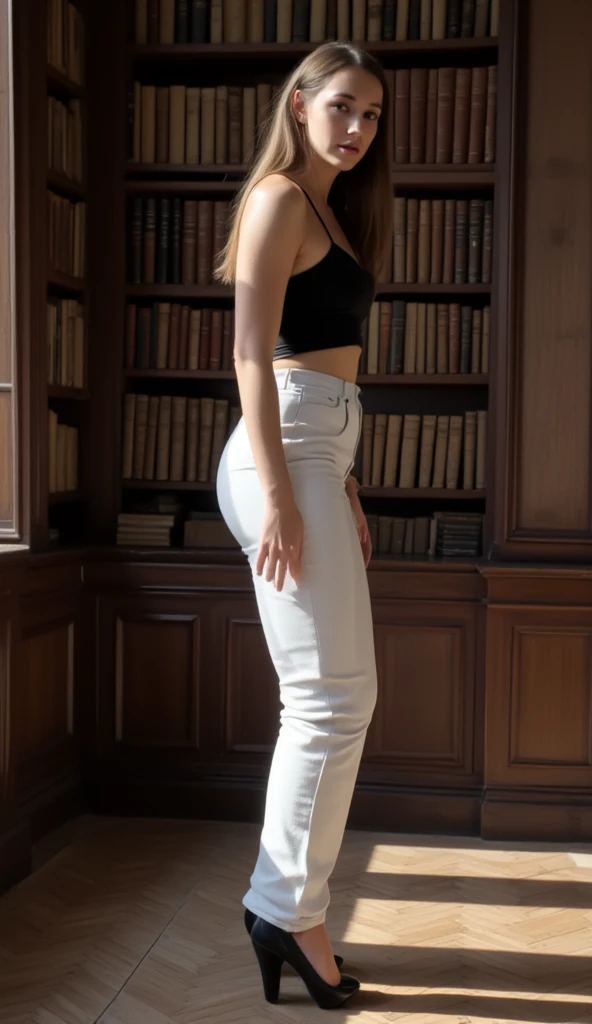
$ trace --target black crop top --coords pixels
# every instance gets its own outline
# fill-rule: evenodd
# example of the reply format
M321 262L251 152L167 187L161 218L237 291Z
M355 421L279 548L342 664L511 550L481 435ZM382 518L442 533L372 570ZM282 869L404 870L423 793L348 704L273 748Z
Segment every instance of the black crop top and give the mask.
M325 223L305 190L299 185L324 227L331 242L331 247L325 256L310 268L290 276L286 290L278 341L273 355L274 359L311 351L353 345L362 346L361 327L369 313L374 295L374 280L372 274L360 266L356 259L334 241Z

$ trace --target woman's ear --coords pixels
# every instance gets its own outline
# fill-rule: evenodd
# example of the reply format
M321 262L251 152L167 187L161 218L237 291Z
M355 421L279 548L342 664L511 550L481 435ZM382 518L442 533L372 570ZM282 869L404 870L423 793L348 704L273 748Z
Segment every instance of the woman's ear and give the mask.
M302 94L300 90L296 89L293 95L292 102L292 108L297 121L302 124L306 123L306 114L304 102Z

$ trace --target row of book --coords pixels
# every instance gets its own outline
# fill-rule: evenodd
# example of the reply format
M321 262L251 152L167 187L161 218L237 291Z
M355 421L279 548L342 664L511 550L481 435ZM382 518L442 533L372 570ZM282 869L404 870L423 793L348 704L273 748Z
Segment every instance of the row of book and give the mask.
M363 349L358 372L368 374L486 374L489 370L490 306L478 308L456 303L426 303L396 300L374 302L363 330Z
M404 517L370 514L366 516L374 554L386 554L401 555L424 554L432 556L459 557L479 557L482 553L483 515L479 513L463 513L439 511L429 516Z
M180 543L182 526L182 540L184 548L200 548L237 549L239 545L218 512L210 512L184 508L179 502L178 506L169 504L162 507L174 509L168 512L152 511L121 512L118 517L116 543L123 546L136 545L151 547L171 547L174 542ZM133 506L141 510L143 505Z
M258 129L269 111L270 104L280 86L263 82L253 86L223 85L197 87L181 85L157 86L136 81L134 85L129 124L130 159L141 164L176 164L181 165L248 164L255 147Z
M362 329L362 351L358 372L370 375L408 374L487 374L489 369L490 306L476 308L455 303L423 303L396 300L375 302ZM149 305L127 304L126 317L125 369L232 371L233 367L234 308L194 308L189 305L171 302L155 302Z
M499 0L136 0L135 41L140 44L275 42L321 42L325 40L352 38L357 41L395 41L498 36Z
M393 279L395 283L491 283L493 224L493 200L481 198L422 198L396 196L394 200L394 222Z
M363 413L361 441L356 454L355 469L358 479L363 486L413 489L420 488L479 490L485 488L487 412L471 410L459 415Z
M132 204L131 243L131 279L132 283L211 284L214 259L223 246L226 238L229 204L228 200L161 198L147 198L135 197Z
M480 198L468 199L441 198L427 199L395 196L394 201L394 228L392 258L388 271L396 283L491 283L493 221L493 200ZM229 200L134 197L132 207L130 274L132 283L212 284L213 261L225 242L229 209Z
M48 257L50 267L58 271L82 278L85 272L86 203L82 202L74 202L47 190L48 244Z
M463 513L439 511L429 516L402 517L368 513L366 517L374 555L423 555L447 557L479 557L482 553L483 515L479 513ZM183 547L204 548L239 548L238 544L219 513L190 510L187 514L179 503L162 506L174 511L148 511L122 512L118 515L116 543L120 546L172 547L175 532L180 533L179 527L183 524Z
M49 475L48 484L49 493L76 491L78 487L78 432L77 428L59 421L57 413L51 407L48 411L49 456L48 471Z
M81 182L83 174L82 159L82 135L81 104L79 99L72 99L66 104L52 96L48 96L48 167L53 170L65 175L75 181Z
M82 84L84 72L85 34L84 20L76 5L68 0L48 0L47 33L47 51L48 63L57 69L77 84Z
M256 145L257 133L279 88L277 84L264 83L248 86L222 84L198 87L180 84L158 86L135 81L131 103L129 139L131 160L140 164L239 165L248 163ZM497 80L497 66L469 68L405 68L395 70L394 121L394 159L396 163L431 164L492 163L495 159Z
M123 546L136 545L155 547L171 547L173 532L177 530L187 513L185 506L174 494L164 492L153 494L147 499L129 503L128 509L118 514L116 543Z
M398 68L394 73L394 163L431 164L469 164L492 163L495 159L496 137L497 65L485 67Z
M166 302L157 302L145 307L132 303L127 304L126 317L125 365L129 369L184 370L233 370L234 308L193 308L186 304Z
M153 513L138 514L130 513L120 513L118 517L116 537L116 545L121 546L172 547L172 532L175 527L177 518L175 514Z
M181 396L134 394L128 392L124 397L122 443L122 475L124 480L148 480L203 483L214 481L224 444L240 417L240 409L225 399L218 399L208 396L197 398Z
M84 388L84 306L76 300L52 298L47 302L47 324L48 384L79 388Z

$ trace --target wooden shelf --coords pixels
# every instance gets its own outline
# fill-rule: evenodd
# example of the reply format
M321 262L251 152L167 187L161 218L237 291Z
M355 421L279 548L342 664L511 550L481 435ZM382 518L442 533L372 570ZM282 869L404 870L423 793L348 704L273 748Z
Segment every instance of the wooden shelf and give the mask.
M85 500L84 495L79 489L75 491L49 492L48 497L49 504L52 505L77 502Z
M47 66L47 79L49 92L52 93L52 89L62 95L70 98L75 97L82 97L83 93L83 87L70 79L66 75L49 63Z
M138 378L167 379L198 379L221 380L236 380L236 373L232 370L200 370L178 369L125 369L124 376L129 379Z
M188 547L173 545L166 547L152 546L140 542L132 544L123 544L103 545L100 550L110 556L120 553L124 556L161 559L165 556L178 563L187 562L212 563L219 564L221 560L224 564L243 565L247 562L240 548ZM447 569L451 572L458 572L486 561L483 556L442 556L425 554L396 554L373 552L369 569L391 568L399 566L411 565L415 568L430 568L436 565L441 569Z
M488 385L489 379L488 374L456 374L452 373L440 374L425 374L360 374L355 382L360 386L385 385L410 386L475 386L484 387ZM187 379L236 380L236 373L232 370L200 370L178 369L124 369L124 377L130 379L138 378L165 379Z
M128 177L141 177L153 175L173 177L184 175L197 175L206 178L216 175L221 175L233 174L240 178L244 176L247 170L247 165L243 164L181 164L159 163L146 164L128 161L126 171Z
M486 188L493 187L495 183L495 164L433 164L396 164L393 168L391 177L394 185L399 187L428 188Z
M240 182L235 181L211 180L192 181L188 180L179 181L174 179L166 180L150 180L125 181L124 190L129 195L140 195L144 194L153 195L159 194L182 195L186 194L190 195L204 193L235 193Z
M215 491L216 485L215 481L199 482L187 482L183 481L177 482L168 480L164 481L152 480L142 480L124 479L122 482L122 487L128 489L138 489L172 491Z
M48 384L48 397L55 399L63 399L81 401L88 400L89 394L87 390L79 388L58 385L52 384Z
M186 285L164 284L158 285L154 284L128 284L126 288L126 295L129 297L161 299L203 299L232 298L234 294L234 287L223 285Z
M53 191L73 200L84 200L86 195L84 185L76 181L57 171L51 169L48 170L47 181L48 187Z
M485 500L485 490L474 490L427 488L409 488L361 487L359 492L361 496L383 498L453 500ZM216 485L214 481L210 481L202 483L194 482L184 482L148 480L132 480L124 479L121 486L126 489L141 489L173 491L215 491Z
M487 374L456 374L452 373L434 374L409 374L360 374L355 382L359 385L376 385L417 386L478 386L483 387L488 385L489 379Z
M155 300L180 299L233 299L235 288L225 285L127 284L126 295L131 298L151 298ZM377 295L481 295L488 295L491 290L491 284L426 284L386 283L377 285Z
M491 290L491 284L428 284L406 283L390 283L382 284L378 283L376 291L378 295L468 295L489 294Z
M247 171L246 164L139 164L128 161L126 191L130 194L140 194L146 191L163 192L168 191L181 193L211 191L237 191ZM457 188L492 187L495 183L495 164L456 165L399 164L392 167L392 181L394 185L422 188ZM187 176L200 177L201 181L185 180ZM234 179L230 181L218 180L230 175ZM152 180L158 177L164 177L166 181Z
M50 269L47 276L48 286L57 290L79 294L84 294L86 290L86 284L85 280L54 269Z
M264 58L273 59L299 59L317 48L319 44L310 42L277 43L221 43L153 45L147 44L132 44L129 51L132 61L170 62L219 61L225 57L252 61ZM362 43L365 50L379 57L424 54L487 53L498 49L498 37L450 39L376 42L366 41Z
M359 491L360 495L366 497L409 499L465 500L485 500L486 494L485 490L481 489L468 490L460 489L432 488L396 488L362 486Z

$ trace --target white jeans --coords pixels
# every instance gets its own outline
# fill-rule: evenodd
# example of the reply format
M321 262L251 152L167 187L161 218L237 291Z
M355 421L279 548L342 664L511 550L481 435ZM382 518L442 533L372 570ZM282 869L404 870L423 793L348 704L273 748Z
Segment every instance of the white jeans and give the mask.
M264 822L257 862L243 904L257 915L287 931L299 932L324 922L329 901L328 881L341 845L366 733L376 703L376 671L372 617L364 559L344 481L352 467L361 431L362 413L357 385L320 372L300 369L276 369L283 446L296 501L304 522L302 581L296 586L288 571L282 592L253 572L258 610L269 651L280 681L281 725L269 775ZM254 569L265 502L243 417L228 440L218 468L217 491L221 512Z

